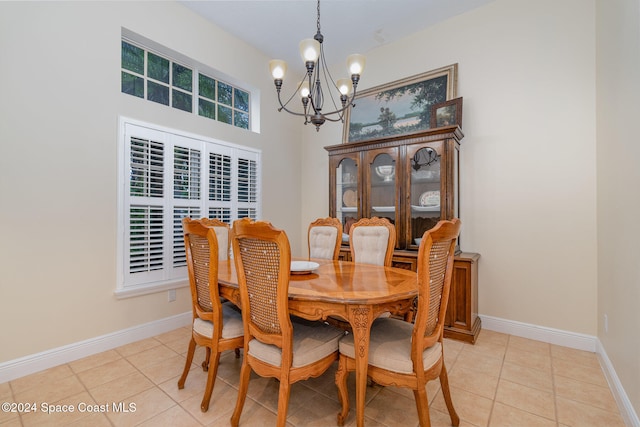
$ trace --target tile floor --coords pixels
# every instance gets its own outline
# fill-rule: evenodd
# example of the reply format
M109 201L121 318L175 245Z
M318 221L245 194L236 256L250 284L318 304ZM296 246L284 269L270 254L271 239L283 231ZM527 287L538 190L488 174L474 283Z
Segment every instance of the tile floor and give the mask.
M173 331L11 381L0 385L0 402L34 403L38 412L22 413L0 412L0 425L5 426L202 426L227 426L235 403L241 359L236 359L232 351L222 356L209 412L201 413L200 407L206 376L199 365L204 357L204 350L199 347L184 390L177 390L177 381L182 371L190 332L187 327ZM625 426L595 354L494 332L483 329L475 346L447 339L445 343L445 360L448 368L453 401L461 420L460 426L579 427ZM333 379L335 367L318 378L293 385L288 414L289 426L335 426L339 406ZM405 390L375 385L367 389L366 426L418 426L417 415L412 392ZM277 384L276 380L253 377L249 387L249 393L240 422L240 426L273 426L276 420ZM429 383L427 390L430 399L431 421L434 427L451 425L437 380ZM75 413L48 413L42 411L43 403L50 405L75 405ZM354 374L350 374L350 390L352 402L354 395ZM345 425L355 425L353 408ZM129 411L114 412L113 404Z

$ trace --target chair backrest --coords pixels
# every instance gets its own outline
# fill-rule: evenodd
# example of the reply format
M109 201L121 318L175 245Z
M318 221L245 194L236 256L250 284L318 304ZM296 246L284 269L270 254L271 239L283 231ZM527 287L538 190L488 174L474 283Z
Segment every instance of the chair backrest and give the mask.
M374 218L363 218L351 225L349 232L350 248L352 260L357 263L391 266L391 263L396 240L396 233L395 226L386 218L372 217Z
M339 255L342 238L343 226L338 218L327 217L317 219L308 226L308 248L309 258L332 259L337 260Z
M252 220L245 218L234 222L232 230L234 259L242 304L242 314L245 327L245 339L247 343L253 337L264 343L273 344L283 349L282 357L283 362L292 360L292 328L288 308L288 295L291 261L290 247L288 237L284 231L274 228L269 222Z
M189 279L192 298L192 304L194 315L203 319L221 323L221 305L218 287L218 239L214 227L209 226L208 219L199 219L183 218L182 222Z
M218 259L221 261L229 259L230 249L231 243L230 228L229 224L226 223L217 219L201 218L201 222L206 226L214 229L218 242Z
M424 349L442 340L445 317L453 272L453 265L456 241L462 224L458 218L451 220L440 220L435 227L425 232L419 248L417 270L419 291L417 309L412 342L412 348L415 364L417 359L422 360L422 353Z

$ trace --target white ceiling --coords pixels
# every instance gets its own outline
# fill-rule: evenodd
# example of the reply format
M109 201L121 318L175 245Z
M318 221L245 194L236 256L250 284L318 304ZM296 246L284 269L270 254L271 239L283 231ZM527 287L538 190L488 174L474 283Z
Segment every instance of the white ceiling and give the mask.
M325 55L328 64L336 64L344 62L350 53L366 53L371 49L397 40L429 26L485 4L494 0L323 0L320 5L321 31L324 36ZM303 63L298 54L298 43L305 38L311 38L316 34L317 0L237 0L233 1L213 0L209 1L179 1L184 5L226 31L254 46L272 58L285 59L291 68Z

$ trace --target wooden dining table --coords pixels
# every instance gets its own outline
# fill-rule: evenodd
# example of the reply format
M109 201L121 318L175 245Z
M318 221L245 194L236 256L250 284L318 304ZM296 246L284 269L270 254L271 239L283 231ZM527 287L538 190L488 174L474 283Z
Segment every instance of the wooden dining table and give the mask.
M318 263L319 267L306 274L291 274L289 285L289 310L291 314L310 320L326 320L329 316L342 318L350 324L356 348L355 360L356 364L356 408L357 426L362 427L364 423L364 413L370 331L373 321L383 313L406 313L411 307L418 293L417 276L415 272L398 268L331 260L312 259L308 260ZM219 261L218 270L218 277L221 296L241 307L238 283L233 260Z

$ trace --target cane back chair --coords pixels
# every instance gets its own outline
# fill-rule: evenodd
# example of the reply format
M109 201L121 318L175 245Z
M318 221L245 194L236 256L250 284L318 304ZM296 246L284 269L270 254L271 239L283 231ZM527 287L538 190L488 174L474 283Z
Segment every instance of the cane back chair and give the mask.
M230 233L230 225L218 219L202 218L199 221L205 226L213 228L217 239L218 247L218 261L227 261L230 257L231 238ZM211 348L206 346L206 355L205 359L202 363L202 367L205 372L207 371L209 366L211 353ZM235 352L237 358L240 358L240 349L236 347ZM223 304L226 300L222 298Z
M207 350L207 360L202 365L208 372L206 387L201 406L203 413L208 410L217 372L220 354L224 351L242 348L244 341L243 335L244 331L241 314L229 303L223 304L219 296L218 283L218 267L219 255L218 240L215 229L207 219L196 220L189 218L184 218L182 222L190 287L192 299L192 309L193 315L192 334L183 372L178 382L178 388L183 389L192 363L196 345L205 346ZM213 360L209 361L209 354L213 354Z
M251 371L263 377L272 377L279 380L277 426L285 427L291 385L295 382L320 375L326 371L337 358L338 342L344 332L321 322L292 321L288 310L288 295L291 261L289 241L285 232L274 228L269 222L255 221L246 218L233 223L233 249L240 294L245 332L244 357L241 370L237 402L231 420L232 427L238 425L247 393Z
M443 346L443 330L452 276L455 245L460 229L460 220L454 219L450 221L439 221L435 227L424 233L418 253L418 280L419 292L417 302L417 312L414 324L394 318L377 318L371 327L368 368L368 374L374 382L386 386L391 385L413 389L419 420L421 427L430 426L429 409L426 393L426 382L439 377L445 402L453 425L459 426L459 418L453 406L444 359ZM335 379L343 409L338 415L338 424L343 425L349 410L347 387L348 372L355 370L355 348L352 334L341 340L339 364Z

